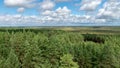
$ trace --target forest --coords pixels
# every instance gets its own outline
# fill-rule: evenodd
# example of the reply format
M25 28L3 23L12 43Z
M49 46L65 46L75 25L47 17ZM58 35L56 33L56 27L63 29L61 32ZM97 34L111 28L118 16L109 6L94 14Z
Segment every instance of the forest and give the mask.
M11 29L7 28L9 29L0 29L0 68L120 68L120 34L100 34L82 33L78 31L72 31L58 30L40 29L42 30L32 29Z

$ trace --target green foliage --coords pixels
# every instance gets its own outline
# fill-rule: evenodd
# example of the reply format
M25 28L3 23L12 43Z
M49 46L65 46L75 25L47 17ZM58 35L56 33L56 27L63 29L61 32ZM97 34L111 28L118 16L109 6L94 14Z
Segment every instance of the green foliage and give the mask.
M73 56L69 54L67 54L63 55L60 59L62 60L60 60L60 64L59 68L79 68L79 67L77 63L73 61Z
M120 68L120 44L119 39L120 41L120 35L105 35L87 34L81 34L78 32L63 31L57 30L49 30L27 29L10 29L6 31L0 31L0 68Z
M11 49L10 53L9 54L7 60L6 58L6 62L5 60L4 63L2 67L3 68L20 68L20 64L17 56L14 51L14 50Z

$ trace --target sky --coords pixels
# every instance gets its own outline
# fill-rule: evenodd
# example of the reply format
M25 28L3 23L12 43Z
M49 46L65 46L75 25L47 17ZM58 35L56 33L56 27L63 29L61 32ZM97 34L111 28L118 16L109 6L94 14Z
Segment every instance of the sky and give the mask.
M120 26L120 0L0 0L0 26Z

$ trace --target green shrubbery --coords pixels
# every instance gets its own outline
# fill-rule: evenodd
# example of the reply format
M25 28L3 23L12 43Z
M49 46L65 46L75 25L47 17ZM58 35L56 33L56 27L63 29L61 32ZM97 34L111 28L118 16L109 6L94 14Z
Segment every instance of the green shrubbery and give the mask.
M39 31L19 30L21 31L14 30L16 31L9 30L11 31L0 32L0 68L120 68L120 44L119 39L120 41L120 35L94 35L88 34L82 35L78 32L66 32L57 30L53 31L47 30Z

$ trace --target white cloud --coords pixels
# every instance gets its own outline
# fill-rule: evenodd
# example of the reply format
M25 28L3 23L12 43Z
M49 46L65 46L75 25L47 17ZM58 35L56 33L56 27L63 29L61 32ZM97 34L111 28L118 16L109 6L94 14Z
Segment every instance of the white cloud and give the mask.
M17 12L21 13L24 12L25 8L21 7L22 8L18 8L17 11Z
M118 0L110 0L106 2L103 6L103 8L99 9L99 11L97 15L98 18L105 19L112 22L118 21L120 18L120 1Z
M53 11L54 10L47 10L41 13L41 15L46 16L54 17L55 19L58 18L56 19L60 18L58 19L64 18L70 15L71 14L71 10L69 9L65 6L64 7L60 7Z
M50 15L54 12L53 11L47 10L43 12L42 11L42 15Z
M34 6L35 4L32 3L36 0L4 0L4 4L9 7L25 7L30 8Z
M49 16L56 17L58 15L55 11L47 10L41 13L41 15L45 16Z
M72 0L70 0L53 0L56 2L68 2Z
M81 23L85 23L83 24L88 23L103 23L107 21L104 19L97 19L94 17L87 15L82 15L84 16L79 15L75 15L71 14L71 10L69 9L65 6L64 7L60 7L53 11L54 10L46 10L40 15L42 16L29 16L15 15L1 15L0 18L0 23L1 21L4 26L4 23L9 26L11 25L16 26L16 25L18 26L22 26L27 25L31 26L35 25L33 26L49 25L65 25L63 26L67 25L71 25L69 24L75 25L79 25Z
M90 11L94 10L99 6L97 5L101 4L102 0L82 0L82 4L80 8L80 10Z
M63 8L59 7L60 8L56 9L56 13L61 14L59 15L70 14L71 12L72 11L65 6Z
M120 20L120 1L118 0L109 0L104 4L103 8L99 9L98 13L95 17L94 13L93 15L88 15L90 14L86 15L85 14L83 15L76 15L72 14L72 10L70 10L67 6L61 7L56 8L58 9L53 10L54 6L55 8L55 4L54 2L56 1L50 0L42 0L44 1L40 3L41 15L39 16L30 16L14 15L0 15L0 25L5 23L8 25L36 25L36 26L45 24L49 25L50 24L57 25L61 24L61 23L65 25L69 24L73 23L71 24L79 25L81 23L95 23L93 24L100 23L106 23L111 21L112 22L117 22L115 21L119 22ZM4 0L5 5L7 6L16 7L17 5L18 9L17 12L24 12L25 8L29 8L27 7L33 4L32 2L36 0ZM83 2L82 0L81 8L79 9L87 11L92 11L96 9L99 4L100 4L102 0L84 0ZM69 0L67 0L56 0L60 2L67 1Z
M44 1L40 3L40 9L43 10L52 10L54 8L55 4L53 1L48 0L44 0Z
M15 26L27 26L25 25L29 26L36 25L34 26L49 25L59 25L63 24L64 26L72 24L73 25L79 25L81 23L85 23L83 24L88 23L97 23L95 22L99 23L104 22L106 21L103 19L97 19L93 18L90 16L83 16L68 14L70 15L66 15L62 16L64 15L53 16L49 15L43 16L29 16L15 15L0 15L0 25L2 22L2 25L12 26L10 25Z

